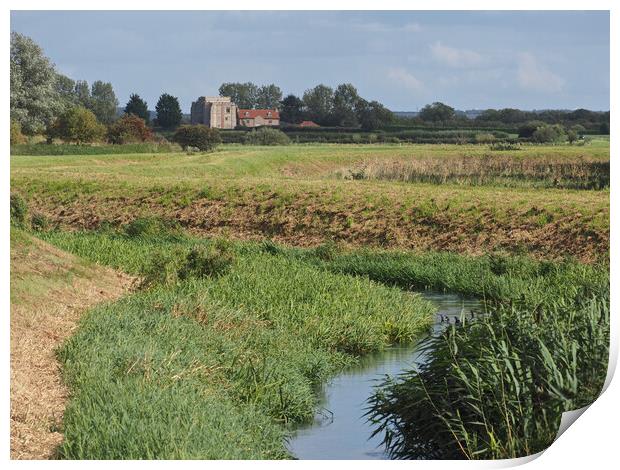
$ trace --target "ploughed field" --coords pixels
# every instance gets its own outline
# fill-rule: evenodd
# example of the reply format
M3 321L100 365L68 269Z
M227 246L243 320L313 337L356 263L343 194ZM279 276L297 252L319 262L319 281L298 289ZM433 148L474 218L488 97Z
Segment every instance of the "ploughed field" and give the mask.
M32 209L48 217L52 224L64 229L96 229L104 225L121 226L140 216L154 216L177 221L192 235L217 235L245 239L270 238L278 242L303 246L315 246L331 239L351 245L481 254L491 251L530 254L539 258L556 258L570 255L587 263L609 252L609 143L602 140L583 146L524 146L517 150L495 151L480 145L299 145L276 147L225 146L211 154L159 154L43 156L12 156L11 174L13 191L23 194Z

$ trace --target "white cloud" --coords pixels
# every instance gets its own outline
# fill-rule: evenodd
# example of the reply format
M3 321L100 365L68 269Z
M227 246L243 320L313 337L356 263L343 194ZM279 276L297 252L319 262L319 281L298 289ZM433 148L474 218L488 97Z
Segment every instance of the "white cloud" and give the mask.
M555 74L538 61L531 53L520 53L518 60L518 70L517 75L518 83L522 88L532 90L544 92L559 92L563 87L565 82L563 78Z
M424 90L424 84L418 79L410 73L405 69L401 67L396 67L388 69L388 78L393 81L410 90L418 92Z
M483 61L483 57L477 52L465 49L460 49L444 45L440 42L437 42L429 47L433 56L437 61L442 63L451 67L468 67L478 65Z

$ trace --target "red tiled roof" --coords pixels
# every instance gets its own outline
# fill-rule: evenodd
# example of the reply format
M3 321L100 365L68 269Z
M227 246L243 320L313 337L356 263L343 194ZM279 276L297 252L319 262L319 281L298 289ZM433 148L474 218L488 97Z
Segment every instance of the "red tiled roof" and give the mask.
M279 111L270 109L238 109L238 119L251 119L255 118L259 116L265 119L279 119Z
M303 121L298 125L301 127L320 127L319 125L312 121Z

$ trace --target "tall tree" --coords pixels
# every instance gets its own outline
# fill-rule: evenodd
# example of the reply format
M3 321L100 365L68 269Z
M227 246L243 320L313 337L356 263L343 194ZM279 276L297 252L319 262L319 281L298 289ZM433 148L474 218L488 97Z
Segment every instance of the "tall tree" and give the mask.
M42 49L30 38L12 31L10 45L10 110L11 118L20 124L24 133L33 134L43 131L63 109L63 101L57 88L57 76L54 66L48 58L44 56Z
M356 114L356 108L361 98L360 97L355 87L350 83L348 84L342 84L337 87L334 93L333 112L332 110L334 124L339 126L350 127L358 126L358 120Z
M303 121L304 117L304 104L302 100L298 97L292 94L290 94L281 101L279 109L280 109L280 117L282 122L294 123L295 124Z
M125 114L132 114L142 118L148 125L149 121L149 116L148 107L146 101L140 98L138 94L131 94L129 99L124 110Z
M306 90L303 96L303 101L310 119L322 125L327 125L332 124L330 120L333 107L334 93L332 88L322 84L320 84L312 89Z
M112 123L115 119L116 115L116 110L119 103L114 92L112 85L98 80L92 84L88 109L90 109L101 123L108 124Z
M279 106L282 99L282 92L280 88L274 84L260 86L257 91L256 103L256 107L260 109L277 109Z
M456 116L455 110L451 107L440 102L436 102L430 105L428 104L423 107L419 114L420 119L424 121L437 122L444 122L454 120Z
M394 117L393 113L379 102L375 101L368 102L360 98L356 107L356 112L359 122L364 130L375 130L393 121Z
M257 101L258 87L254 84L250 82L244 83L223 83L219 89L219 95L229 97L239 108L248 109L256 108Z
M75 104L75 81L67 76L61 74L57 74L56 79L56 89L61 99L65 104L67 106Z
M174 128L180 125L182 118L182 112L177 98L169 94L165 93L160 96L156 106L157 118L157 124L165 128Z
M85 80L76 80L75 85L74 94L76 103L81 106L88 109L91 105L91 97L89 83Z

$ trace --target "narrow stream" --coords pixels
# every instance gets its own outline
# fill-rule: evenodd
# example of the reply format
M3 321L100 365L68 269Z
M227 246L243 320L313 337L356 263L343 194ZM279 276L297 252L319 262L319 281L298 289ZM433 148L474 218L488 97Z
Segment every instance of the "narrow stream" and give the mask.
M373 393L373 387L383 380L385 374L394 375L410 369L424 360L415 343L390 348L380 353L364 357L358 364L344 371L329 382L325 387L322 393L321 411L316 415L313 423L296 429L288 444L288 448L297 459L389 459L381 443L382 435L370 439L373 429L363 416L369 398ZM439 332L447 323L440 323L441 315L449 317L452 323L463 313L468 317L470 310L482 311L482 301L465 299L457 295L425 292L421 295L435 303L438 307L433 333Z

